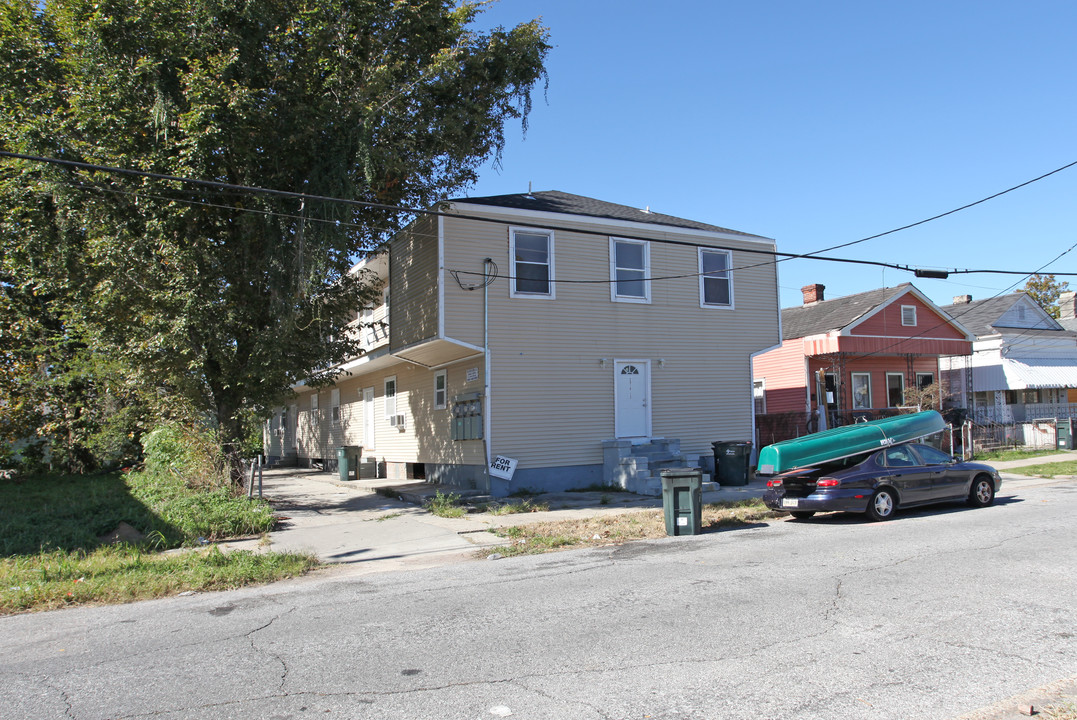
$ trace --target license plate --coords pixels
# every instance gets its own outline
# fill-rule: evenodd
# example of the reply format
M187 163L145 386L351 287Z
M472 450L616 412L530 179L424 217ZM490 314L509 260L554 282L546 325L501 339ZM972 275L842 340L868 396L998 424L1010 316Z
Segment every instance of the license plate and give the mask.
M782 498L782 508L795 508L799 507L799 498Z

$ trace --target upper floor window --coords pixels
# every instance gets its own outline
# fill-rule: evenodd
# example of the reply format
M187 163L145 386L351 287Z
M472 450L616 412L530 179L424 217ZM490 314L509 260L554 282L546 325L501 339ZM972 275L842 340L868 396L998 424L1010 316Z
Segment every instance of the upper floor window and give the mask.
M642 241L610 238L611 299L615 301L636 302L646 303L650 301L649 264L649 243Z
M514 228L510 230L510 251L513 269L510 294L514 297L536 297L551 298L555 296L553 284L554 278L554 236L552 231Z
M731 253L728 251L699 248L699 257L701 307L733 308L733 292L731 272Z
M903 326L916 326L917 324L916 306L908 305L901 305L901 321Z

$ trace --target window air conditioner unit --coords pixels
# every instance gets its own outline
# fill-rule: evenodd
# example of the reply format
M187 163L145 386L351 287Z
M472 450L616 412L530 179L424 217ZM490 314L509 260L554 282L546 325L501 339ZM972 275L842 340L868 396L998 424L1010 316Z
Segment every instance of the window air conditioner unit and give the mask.
M389 422L392 427L404 428L406 425L405 419L405 415L401 414L397 414L389 417Z

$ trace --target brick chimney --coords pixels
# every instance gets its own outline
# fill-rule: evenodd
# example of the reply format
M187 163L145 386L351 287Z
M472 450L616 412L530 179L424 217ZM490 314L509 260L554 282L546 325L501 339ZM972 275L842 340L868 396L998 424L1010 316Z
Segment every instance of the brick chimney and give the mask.
M1073 319L1077 318L1077 292L1071 291L1060 292L1059 299L1059 310L1060 312L1059 319Z
M803 295L803 302L805 305L813 303L824 301L824 294L825 286L821 284L811 284L801 288Z
M972 300L972 295L966 295L953 296L953 304L969 304Z

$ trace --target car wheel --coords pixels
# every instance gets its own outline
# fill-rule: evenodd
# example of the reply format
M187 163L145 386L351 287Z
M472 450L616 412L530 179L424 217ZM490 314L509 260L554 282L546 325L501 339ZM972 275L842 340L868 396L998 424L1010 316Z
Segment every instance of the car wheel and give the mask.
M995 497L994 483L989 477L982 475L976 477L973 481L968 498L969 504L975 507L986 507L993 504Z
M874 521L881 521L889 519L893 514L896 507L896 497L893 491L888 488L881 488L872 495L867 507L867 514L870 519Z
M808 519L814 516L817 513L814 511L792 511L791 514L795 519Z

